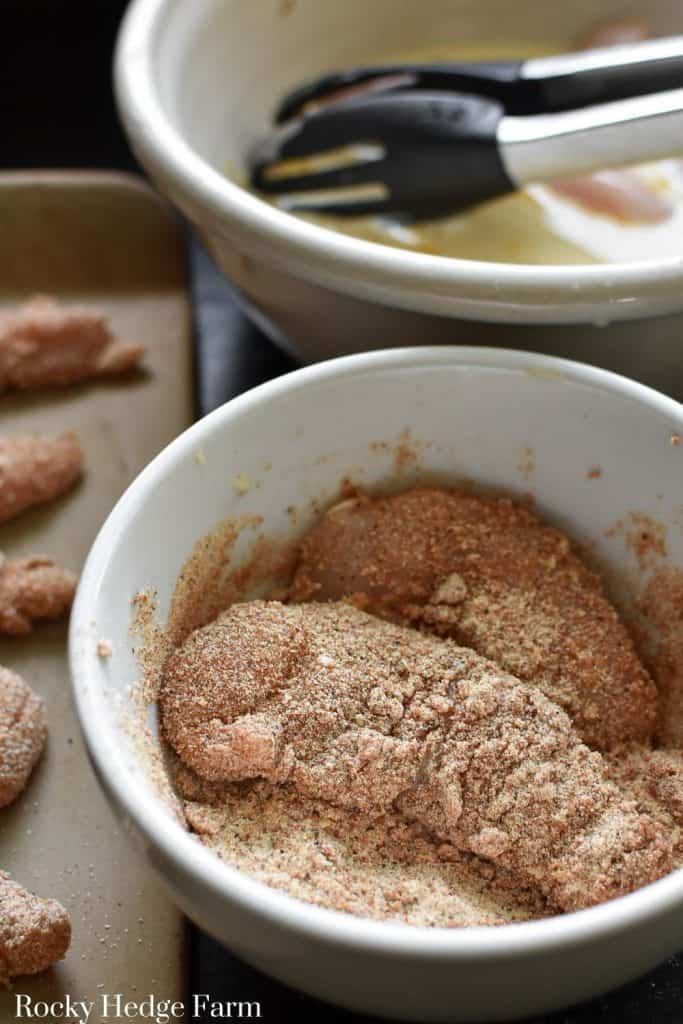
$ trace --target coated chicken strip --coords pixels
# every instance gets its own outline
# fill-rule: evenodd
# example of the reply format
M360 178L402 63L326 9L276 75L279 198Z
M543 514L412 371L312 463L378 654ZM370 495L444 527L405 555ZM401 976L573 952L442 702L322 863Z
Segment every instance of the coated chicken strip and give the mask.
M14 802L23 791L43 751L47 736L46 714L43 702L17 674L0 665L0 809Z
M23 635L29 633L35 620L59 618L70 609L78 582L75 574L58 566L50 559L42 556L14 561L6 560L0 553L0 634Z
M584 742L599 749L651 736L657 721L657 689L638 659L631 638L605 596L601 582L575 555L567 538L542 523L525 508L505 499L490 499L433 489L417 489L387 498L350 500L332 509L304 539L290 595L293 600L337 600L347 597L377 615L446 635L496 662L502 669L535 686L567 712Z
M77 437L71 432L57 437L45 436L0 436L0 523L5 522L31 507L51 501L70 489L81 476L83 464L83 453Z
M665 812L679 829L683 829L683 750L673 749L651 749L638 744L616 750L609 759L610 767L610 776L624 793L633 799L649 813L657 817L658 808ZM679 839L683 854L683 833Z
M116 340L104 315L99 311L84 307L64 307L50 297L35 297L16 311L0 314L0 391L39 389L63 386L124 372L138 365L143 351L143 347Z
M70 944L71 928L68 914L58 902L41 898L27 891L0 870L0 983L7 984L13 977L39 973L64 957Z
M182 760L204 778L214 782L262 777L274 783L289 783L302 795L365 812L397 808L458 848L499 863L542 891L554 907L572 911L625 893L653 881L672 868L672 850L663 828L629 802L607 778L602 757L581 744L567 716L538 690L520 683L467 648L376 619L346 604L285 605L259 601L234 606L210 625L196 631L167 661L161 695L163 732Z

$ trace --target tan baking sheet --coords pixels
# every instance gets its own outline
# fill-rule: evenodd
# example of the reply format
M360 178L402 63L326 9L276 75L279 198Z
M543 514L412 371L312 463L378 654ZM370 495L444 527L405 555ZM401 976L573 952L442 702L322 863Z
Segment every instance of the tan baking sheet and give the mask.
M182 245L173 218L145 186L132 177L114 174L57 172L0 175L0 308L41 290L70 301L94 303L106 309L119 336L147 345L146 373L130 380L30 397L0 396L0 431L9 432L76 430L85 446L87 473L81 485L68 497L0 528L0 546L9 556L43 552L78 571L97 531L116 499L148 460L192 421L191 315ZM0 991L0 1022L15 1020L16 993L27 993L35 1000L100 1000L103 993L123 993L138 1000L151 992L164 1000L184 997L183 920L138 855L128 844L98 787L85 754L71 698L66 657L66 626L43 627L26 639L0 641L0 662L21 672L47 700L50 726L49 749L27 792L14 807L0 812L0 865L38 893L57 897L70 909L73 925L73 945L66 961L42 977L17 981L14 994Z

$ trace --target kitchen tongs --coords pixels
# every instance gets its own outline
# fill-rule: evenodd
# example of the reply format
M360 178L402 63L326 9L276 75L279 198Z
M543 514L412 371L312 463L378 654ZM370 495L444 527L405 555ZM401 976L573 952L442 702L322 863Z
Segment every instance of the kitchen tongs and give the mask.
M334 84L333 92L320 92L320 82L296 93L307 108L257 141L250 154L251 183L260 191L278 196L278 204L285 209L350 214L399 212L418 217L437 216L538 182L659 158L683 151L683 36L507 65L467 65L467 75L479 75L475 87L471 76L468 92L398 83L406 68L382 68L379 80L365 68L365 82L353 81L353 93L339 92L337 75L324 80ZM540 106L535 113L511 114L525 89L532 81ZM430 71L465 83L455 65L433 66ZM565 91L572 96L569 110L563 110ZM289 96L283 109L300 110Z

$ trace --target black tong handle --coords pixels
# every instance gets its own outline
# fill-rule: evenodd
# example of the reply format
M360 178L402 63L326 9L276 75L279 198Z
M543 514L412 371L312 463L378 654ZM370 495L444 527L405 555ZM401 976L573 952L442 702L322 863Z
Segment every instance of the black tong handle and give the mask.
M302 107L319 100L332 99L334 93L358 88L377 79L378 86L386 78L388 87L393 91L404 88L427 91L440 90L476 94L507 102L515 97L521 86L523 93L527 91L521 77L522 61L508 62L457 63L381 65L331 73L291 91L278 107L275 118L277 123L281 123L302 112Z
M384 78L387 89L440 90L479 94L499 101L507 114L524 115L556 112L683 87L683 36L661 39L524 61L453 63L415 63L371 66L328 74L289 93L277 110L276 119L278 124L300 113L308 103L333 99L338 91L342 100L345 91L376 83L378 90Z

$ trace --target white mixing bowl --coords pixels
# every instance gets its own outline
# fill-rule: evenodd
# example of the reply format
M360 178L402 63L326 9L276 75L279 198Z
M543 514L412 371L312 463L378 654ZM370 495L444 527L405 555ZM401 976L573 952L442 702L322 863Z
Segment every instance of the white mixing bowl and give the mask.
M585 366L509 351L455 347L394 350L344 358L297 371L236 398L179 436L132 484L101 530L84 569L72 615L70 655L78 711L95 768L115 810L188 915L248 961L280 979L317 996L365 1012L419 1020L493 1021L552 1010L594 995L635 977L683 946L683 871L635 893L593 909L537 922L464 930L428 929L360 919L305 904L250 879L218 859L182 828L156 793L145 758L120 718L139 670L130 648L131 597L143 588L157 589L160 619L164 621L177 576L196 541L226 517L261 515L266 536L292 537L291 505L299 509L296 531L303 531L314 517L311 501L332 502L345 475L369 486L392 478L403 487L424 476L464 479L510 492L534 492L539 512L580 540L594 542L596 554L614 569L636 569L621 540L604 532L627 512L644 512L668 527L669 563L683 567L683 533L680 522L683 447L670 444L672 431L683 435L683 409L675 402L628 380ZM408 435L418 461L396 460L392 445ZM112 658L99 658L96 644L102 637L112 642ZM253 483L246 494L234 484L241 473ZM587 474L598 465L603 472L596 480Z
M451 343L504 345L576 358L634 376L677 397L683 397L683 369L679 355L682 317L662 316L683 310L683 259L655 259L628 265L541 267L447 259L363 242L294 218L253 196L225 177L226 168L242 168L248 144L266 125L276 101L288 87L323 70L451 42L520 43L569 41L599 18L624 15L622 0L604 0L597 13L594 0L552 5L552 18L545 0L343 0L134 0L126 17L117 50L115 73L119 107L134 151L164 193L190 218L260 324L277 340L309 360L385 346ZM641 10L659 33L683 32L680 5L673 0L651 0L628 5L631 12ZM641 318L658 316L644 331Z

